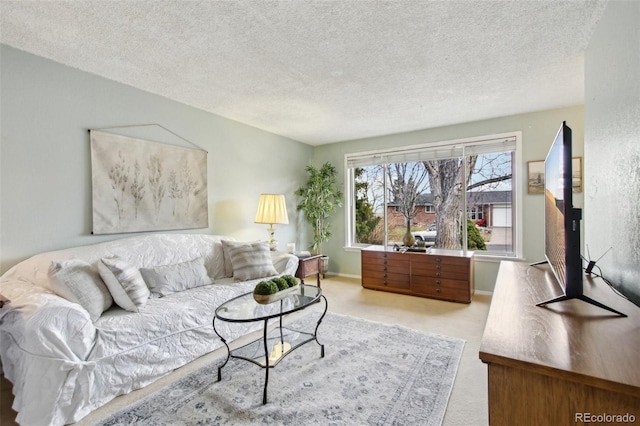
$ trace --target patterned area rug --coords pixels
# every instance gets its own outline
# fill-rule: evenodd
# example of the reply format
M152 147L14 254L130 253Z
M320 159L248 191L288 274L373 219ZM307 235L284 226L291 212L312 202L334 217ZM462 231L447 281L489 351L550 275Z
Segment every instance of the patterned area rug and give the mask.
M217 383L217 367L224 361L224 357L104 420L101 425L309 425L441 425L464 345L461 339L429 334L397 326L391 326L346 316L327 313L318 331L318 340L325 345L325 357L321 358L318 344L310 342L291 353L269 372L268 404L261 404L266 371L251 363L232 358L222 371L222 381ZM320 313L312 312L292 323L293 327L312 330Z

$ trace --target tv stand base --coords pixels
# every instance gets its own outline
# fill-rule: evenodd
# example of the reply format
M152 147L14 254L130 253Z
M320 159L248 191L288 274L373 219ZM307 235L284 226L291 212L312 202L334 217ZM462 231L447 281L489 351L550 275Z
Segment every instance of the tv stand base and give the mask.
M539 303L535 306L543 307L549 304L569 300L574 299L578 299L611 312L623 317L627 317L627 315L605 305L583 294L578 296L568 296L564 295L556 298Z

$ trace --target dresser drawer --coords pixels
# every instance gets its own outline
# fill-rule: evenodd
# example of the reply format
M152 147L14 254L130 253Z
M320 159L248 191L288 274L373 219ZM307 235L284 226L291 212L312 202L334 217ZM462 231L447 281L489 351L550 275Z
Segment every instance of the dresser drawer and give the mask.
M385 287L401 289L410 289L410 280L408 274L384 273L363 270L362 277L362 285L366 287Z
M381 260L386 259L394 256L389 256L390 253L385 251L371 251L361 250L361 255L364 262L365 258L366 260L371 261L377 261Z
M423 292L425 288L431 288L444 287L457 289L469 291L469 281L450 279L446 279L430 277L426 277L411 275L411 287L412 291Z
M411 275L418 276L430 277L460 280L468 280L469 276L469 265L464 266L460 265L442 264L415 264L414 261L411 265Z
M374 256L362 255L362 262L368 264L393 264L400 265L400 264L408 266L410 262L409 258L405 256Z
M392 252L380 252L362 251L361 253L363 262L375 263L394 262L402 262L409 263L410 257L402 253Z
M457 268L468 269L470 264L470 260L468 258L451 256L444 256L432 255L426 254L428 255L415 255L412 259L412 265L425 265L423 266L431 265L433 266L438 265L443 265L443 267L452 267Z
M415 294L430 297L468 303L471 302L471 297L468 283L465 282L466 287L456 285L452 286L446 286L430 285L426 283L420 283L418 284L412 283L411 290Z

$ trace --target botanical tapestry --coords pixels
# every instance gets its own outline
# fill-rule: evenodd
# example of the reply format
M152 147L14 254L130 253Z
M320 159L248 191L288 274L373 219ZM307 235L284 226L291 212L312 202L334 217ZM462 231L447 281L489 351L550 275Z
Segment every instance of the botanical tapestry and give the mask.
M99 234L208 227L207 173L207 155L205 151L154 142L93 130L90 133L92 172L93 234Z

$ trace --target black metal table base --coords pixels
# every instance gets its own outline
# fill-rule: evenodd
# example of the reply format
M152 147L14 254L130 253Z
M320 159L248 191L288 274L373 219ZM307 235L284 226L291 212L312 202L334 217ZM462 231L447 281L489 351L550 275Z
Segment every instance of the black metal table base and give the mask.
M263 394L263 405L267 403L267 394L269 375L269 369L274 367L287 355L304 344L314 341L320 346L322 359L324 356L324 345L319 342L317 338L317 331L328 309L328 302L324 295L321 295L317 302L323 299L325 303L324 311L318 320L313 333L304 332L299 330L294 330L283 326L282 321L285 314L280 314L278 327L271 331L271 334L276 334L276 337L269 337L268 323L268 319L264 319L263 336L238 348L231 350L225 338L220 335L215 327L215 315L213 321L213 327L214 331L224 344L227 350L227 356L223 364L218 367L218 381L222 381L222 370L226 365L230 358L242 359L253 363L265 369L265 380ZM258 361L254 358L247 357L236 354L243 349L255 344L261 340L264 351L264 362ZM285 351L284 331L292 332L305 337ZM281 353L276 358L274 362L270 364L269 340L277 340L279 341ZM282 300L280 302L282 307Z

